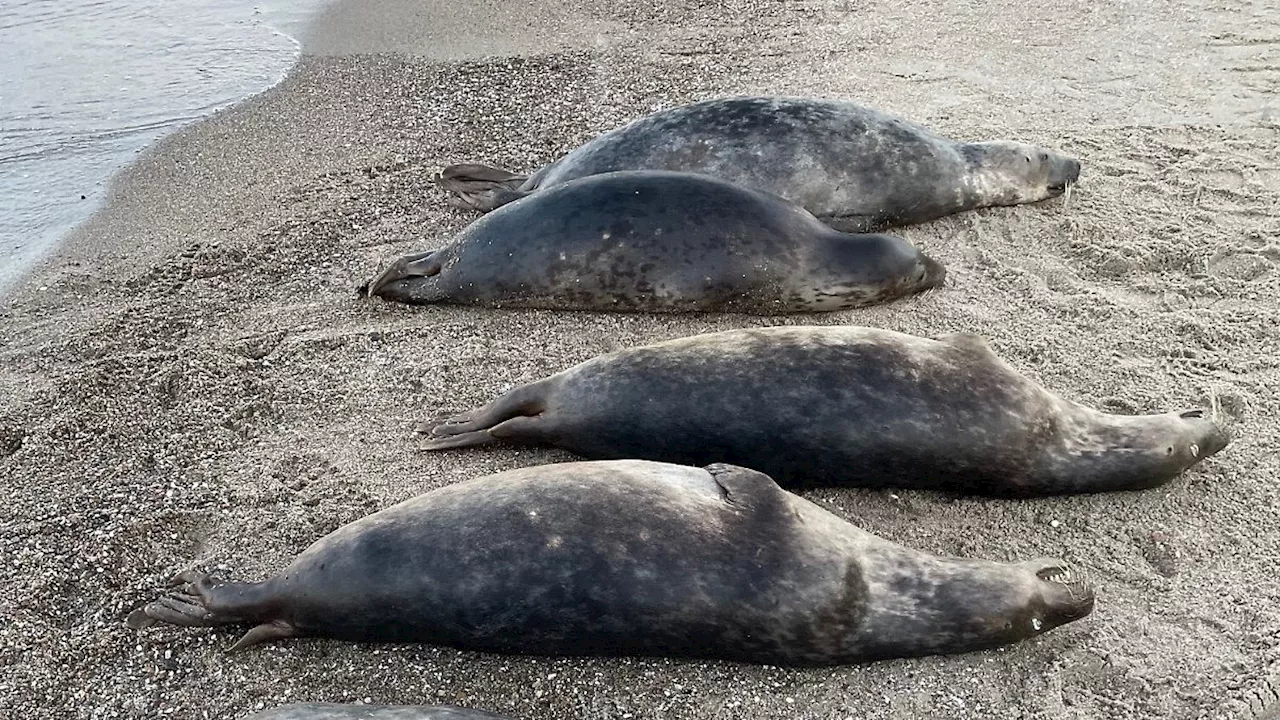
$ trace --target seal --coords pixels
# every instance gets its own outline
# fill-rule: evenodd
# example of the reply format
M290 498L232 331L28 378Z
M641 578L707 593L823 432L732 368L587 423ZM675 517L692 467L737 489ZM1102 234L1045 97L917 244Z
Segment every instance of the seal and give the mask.
M1002 140L969 143L948 139L893 115L847 101L789 97L730 97L702 101L650 114L593 139L527 177L496 168L470 163L447 166L435 181L452 194L453 203L486 212L514 200L581 177L620 170L673 170L705 174L783 197L807 209L825 223L847 232L868 232L895 225L916 224L971 209L1036 202L1061 195L1080 176L1080 161L1037 146Z
M1229 444L1228 436L1202 409L1138 416L1107 414L1059 397L1022 375L993 352L982 338L967 333L925 338L879 329L848 326L789 326L711 333L626 349L593 358L557 374L513 389L481 409L418 428L431 435L422 448L433 451L505 440L554 445L594 460L627 457L688 464L726 462L759 469L789 488L833 485L911 488L1006 496L1032 496L1142 489L1158 486Z
M187 626L255 624L232 649L275 638L310 636L368 642L422 642L476 651L549 656L659 656L797 666L836 665L899 657L967 652L1015 643L1090 614L1095 595L1082 573L1056 558L1010 563L929 555L876 536L781 488L765 474L733 466L692 467L635 460L560 463L510 470L441 487L340 528L312 545L279 574L259 583L215 582L203 573L188 570L174 578L179 587L130 614L128 624L138 629L158 621Z
M945 269L902 238L879 234L846 234L833 230L799 207L773 195L696 174L661 171L626 171L596 175L560 184L520 202L509 204L475 221L441 250L402 257L360 290L368 295L411 304L443 303L508 308L668 312L735 312L760 315L830 311L888 302L944 283Z
M323 703L294 703L263 711L247 716L242 720L511 720L507 717L483 711L452 706L421 706Z

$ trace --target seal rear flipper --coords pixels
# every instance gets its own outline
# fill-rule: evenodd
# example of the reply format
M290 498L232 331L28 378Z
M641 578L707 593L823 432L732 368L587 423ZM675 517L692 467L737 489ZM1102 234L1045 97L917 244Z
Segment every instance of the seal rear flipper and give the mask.
M422 449L441 449L487 443L493 439L488 434L514 419L527 419L541 415L546 409L546 399L549 394L547 384L550 378L514 388L485 406L451 417L439 423L420 423L416 428L417 432L431 435ZM445 439L460 438L453 444L446 444ZM463 435L469 436L469 441L460 440Z
M238 652L265 641L299 636L299 632L290 624L281 620L276 620L271 622L258 625L247 632L230 647L228 652Z
M435 250L404 256L399 258L372 280L359 288L359 294L371 297L379 294L381 289L398 280L417 277L431 277L439 274L442 268L442 263Z
M434 182L457 196L450 202L456 206L483 212L488 212L529 194L518 190L528 178L498 168L477 164L456 164L444 168Z
M430 438L419 444L419 450L430 451L485 445L499 440L532 441L541 434L536 432L542 419L537 416L518 416L499 423L491 428Z
M265 596L262 583L214 583L207 574L189 569L170 580L170 585L180 586L129 614L125 623L132 629L139 630L161 623L189 627L209 627L258 621L263 612Z

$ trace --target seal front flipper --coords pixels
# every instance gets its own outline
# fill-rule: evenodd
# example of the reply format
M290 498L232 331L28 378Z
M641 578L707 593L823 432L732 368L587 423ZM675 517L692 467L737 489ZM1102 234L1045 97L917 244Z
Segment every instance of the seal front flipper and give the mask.
M444 168L434 181L444 189L455 194L452 205L483 212L488 212L529 194L519 189L528 178L501 169L479 164L464 163L452 165Z
M723 463L714 463L704 467L719 488L725 502L731 506L747 508L758 511L773 507L779 507L784 503L785 493L776 482L767 474L739 466Z

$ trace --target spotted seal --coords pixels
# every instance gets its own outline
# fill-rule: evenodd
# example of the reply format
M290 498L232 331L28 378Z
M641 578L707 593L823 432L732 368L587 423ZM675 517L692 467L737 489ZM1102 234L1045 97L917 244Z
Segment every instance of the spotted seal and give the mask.
M402 257L361 289L369 295L411 304L444 303L509 308L668 312L738 312L759 315L831 311L891 301L944 283L945 268L901 238L879 234L845 234L829 228L802 209L778 197L705 176L667 171L625 171L590 176L561 184L481 217L440 250Z
M844 100L787 97L734 97L711 99L656 112L593 139L527 177L471 162L446 167L436 180L460 204L483 212L580 177L620 170L671 170L701 173L774 194L798 204L829 225L853 233L929 221L961 211L1036 202L1061 195L1080 176L1080 161L1043 148L1011 141L963 142L945 138L896 116Z
M1055 559L1008 563L930 555L884 540L781 488L764 473L722 464L701 468L635 460L560 463L510 470L438 488L340 528L309 547L286 568L261 583L215 582L203 573L188 570L174 579L181 586L130 614L128 624L138 629L158 621L187 626L254 625L232 649L276 638L314 636L353 641L430 643L477 651L542 655L665 656L798 666L831 665L919 655L959 653L1010 644L1084 617L1093 609L1094 593L1080 572Z
M1228 435L1200 409L1141 416L1106 414L1057 396L1022 375L995 354L982 338L967 333L925 338L875 328L789 326L710 333L617 351L511 390L484 407L437 424L426 422L418 428L431 435L422 447L432 451L504 440L554 445L596 460L627 457L691 464L728 462L765 471L785 486L844 485L933 489L996 495L1045 495L1150 488L1161 484L1228 445Z

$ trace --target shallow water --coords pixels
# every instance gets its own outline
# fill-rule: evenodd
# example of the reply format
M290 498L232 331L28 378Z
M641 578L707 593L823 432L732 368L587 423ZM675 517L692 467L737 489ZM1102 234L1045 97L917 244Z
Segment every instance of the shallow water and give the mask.
M111 176L145 147L181 126L278 83L299 56L297 37L308 15L323 4L323 0L256 2L244 0L4 0L0 5L0 294L53 249L61 237L100 205Z

